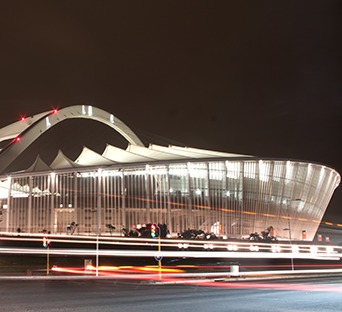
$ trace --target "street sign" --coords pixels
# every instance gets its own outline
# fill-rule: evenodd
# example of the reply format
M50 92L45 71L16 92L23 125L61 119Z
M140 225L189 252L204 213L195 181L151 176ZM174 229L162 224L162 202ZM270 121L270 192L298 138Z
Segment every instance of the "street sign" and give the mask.
M162 256L161 251L160 253L159 251L155 253L154 257L156 261L161 261L163 257Z

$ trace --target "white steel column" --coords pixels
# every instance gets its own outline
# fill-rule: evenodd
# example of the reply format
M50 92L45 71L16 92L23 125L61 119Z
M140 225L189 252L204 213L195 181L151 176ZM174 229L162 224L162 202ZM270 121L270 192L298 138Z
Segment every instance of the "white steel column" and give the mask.
M11 177L8 177L8 192L7 209L6 226L6 232L9 232L9 223L11 207L11 189L12 181Z
M173 227L172 226L171 209L171 203L170 184L169 167L168 165L167 168L167 181L168 203L167 207L168 211L168 226L170 234L172 234Z
M31 233L32 213L32 176L29 176L29 188L28 205L28 213L27 228L27 232L30 233Z
M145 179L146 197L147 201L146 202L146 221L147 223L151 223L150 208L150 202L151 198L150 189L150 178L149 169L149 165L146 165L145 170Z
M224 232L227 236L228 238L228 234L231 232L228 229L228 214L229 216L228 209L228 190L229 192L228 185L228 179L227 175L228 173L227 171L228 161L225 161L224 166L224 178L225 190L224 201L225 217L223 218L224 220Z
M51 234L55 234L57 231L57 218L55 218L54 207L55 186L55 174L53 171L50 176L51 182L51 192L50 211L50 228Z
M101 215L101 173L102 173L100 168L98 171L98 177L97 194L97 235L101 235L101 222L102 224Z
M188 208L188 216L187 221L186 228L188 228L192 229L193 227L193 222L192 209L193 211L192 202L193 202L192 199L191 181L190 168L190 163L187 163L188 175L188 191L189 195Z
M210 187L210 177L209 168L209 164L207 161L206 165L207 175L206 174L207 181L207 185L208 199L209 213L209 217L208 222L209 222L208 226L207 231L211 232L212 216L211 212L212 208L211 200Z
M126 206L126 197L125 180L125 172L123 168L122 170L122 178L121 176L122 181L121 182L122 188L121 192L122 192L121 196L122 202L122 225L125 229L126 227L126 214L125 210Z
M241 189L241 197L240 214L240 239L242 236L242 225L243 219L244 203L244 179L245 173L244 162L242 160L242 171L241 184L242 182Z
M78 224L77 215L77 193L78 195L77 188L77 172L74 172L73 177L74 181L73 182L74 198L74 205L73 203L74 209L74 220L75 224ZM77 230L77 226L76 228L75 232Z
M97 222L96 249L96 276L98 276L99 258L99 237L101 229L101 169L98 169L98 173L97 178L98 178L97 191Z

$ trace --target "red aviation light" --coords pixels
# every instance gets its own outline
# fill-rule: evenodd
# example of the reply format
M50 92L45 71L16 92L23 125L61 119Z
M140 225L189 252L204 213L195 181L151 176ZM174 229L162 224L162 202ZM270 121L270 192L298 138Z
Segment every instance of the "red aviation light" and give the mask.
M19 142L21 140L20 136L18 136L12 140L10 144L14 144L12 143Z
M20 120L23 121L25 121L26 118L23 116L21 116Z
M59 110L55 109L53 111L54 114L58 113L58 111Z

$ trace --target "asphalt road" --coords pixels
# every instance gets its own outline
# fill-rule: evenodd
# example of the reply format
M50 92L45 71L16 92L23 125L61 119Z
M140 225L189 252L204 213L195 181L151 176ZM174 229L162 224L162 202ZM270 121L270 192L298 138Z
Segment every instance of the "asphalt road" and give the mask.
M139 281L117 280L5 280L0 280L0 311L121 311L153 311L164 312L187 311L191 312L210 311L303 311L342 311L342 277L331 277L330 278L300 279L265 281L256 281L251 284L239 283L231 285L224 283L230 287L164 284L164 285L140 283ZM312 290L312 287L321 287L320 290ZM269 289L259 288L269 284ZM288 289L277 289L277 287L288 287Z

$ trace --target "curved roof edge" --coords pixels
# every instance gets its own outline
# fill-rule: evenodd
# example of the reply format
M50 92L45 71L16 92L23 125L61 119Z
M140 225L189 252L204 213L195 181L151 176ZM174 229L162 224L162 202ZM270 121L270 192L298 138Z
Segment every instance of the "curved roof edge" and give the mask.
M165 160L149 161L130 163L119 163L108 165L96 165L84 166L76 168L55 169L37 172L28 172L22 171L5 174L0 174L0 179L5 179L10 176L14 176L18 177L27 176L30 174L38 175L42 175L47 174L52 172L57 173L63 173L79 171L85 171L101 169L104 170L120 169L123 167L129 168L134 167L150 165L163 165L167 164L188 163L208 162L227 161L246 161L244 162L253 161L273 161L298 163L309 164L320 166L324 168L324 167L336 173L337 176L335 188L338 187L341 182L341 175L335 169L323 164L317 162L313 162L302 160L289 159L273 158L269 158L253 157L247 156L245 157L217 157L215 158L211 157L201 158L173 159Z
M131 144L139 146L144 146L140 139L137 136L127 125L113 115L99 108L94 107L90 105L76 105L64 108L58 111L56 110L39 114L33 116L31 122L16 122L0 130L1 140L13 138L15 139L0 151L0 173L3 173L10 164L30 145L41 135L49 129L65 119L84 118L101 122L109 126L118 132Z

